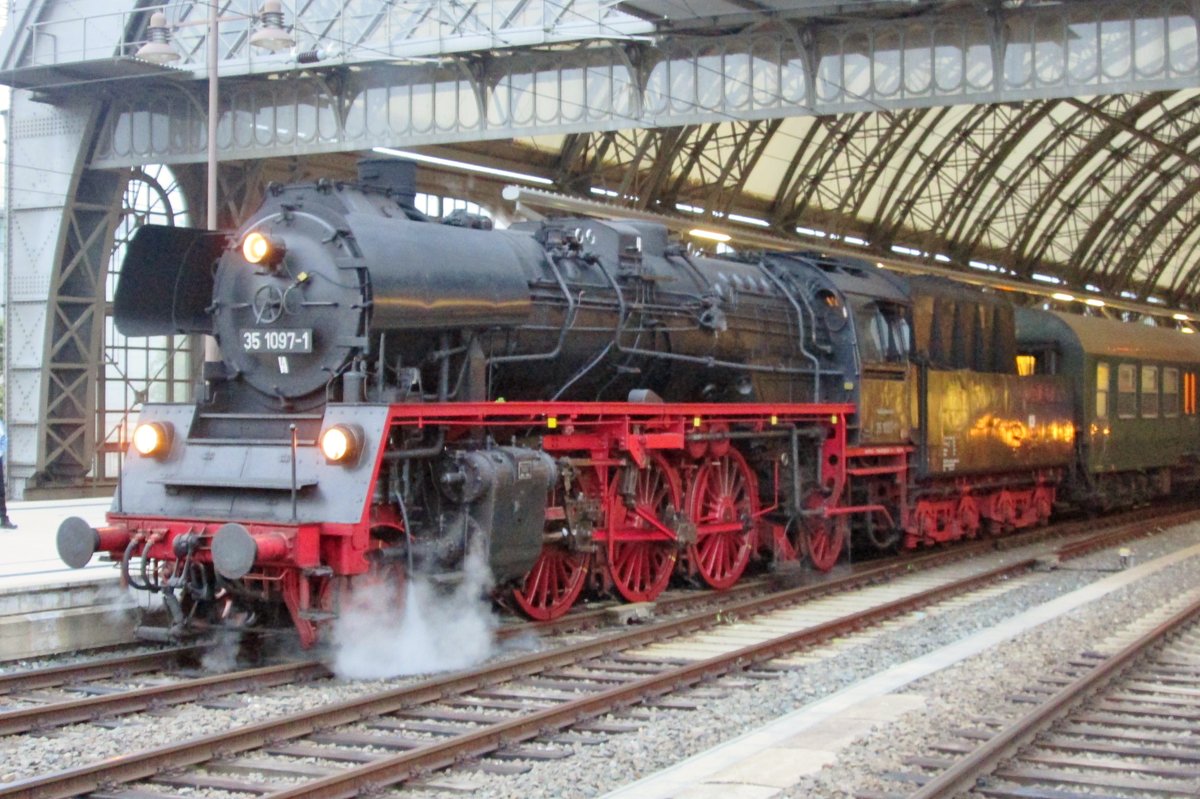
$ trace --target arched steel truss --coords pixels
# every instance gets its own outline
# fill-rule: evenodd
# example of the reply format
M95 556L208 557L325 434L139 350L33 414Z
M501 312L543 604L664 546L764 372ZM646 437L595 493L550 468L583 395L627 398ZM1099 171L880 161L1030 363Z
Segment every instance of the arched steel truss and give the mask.
M971 262L988 264L1021 277L1052 276L1080 292L1090 285L1110 295L1200 309L1200 167L1200 158L1191 154L1200 140L1200 93L1173 92L960 107L916 109L758 122L735 122L662 129L609 131L564 137L552 167L558 185L578 193L596 186L615 204L674 213L682 206L759 217L780 235L794 235L797 226L820 230L838 239L865 242L863 253L895 256L894 245L964 267Z

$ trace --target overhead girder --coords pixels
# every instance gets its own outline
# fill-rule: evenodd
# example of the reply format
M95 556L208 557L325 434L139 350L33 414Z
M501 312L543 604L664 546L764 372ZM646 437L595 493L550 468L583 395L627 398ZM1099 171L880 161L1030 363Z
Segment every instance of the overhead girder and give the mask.
M1052 247L1061 247L1068 224L1075 226L1074 245L1067 253L1064 270L1112 291L1134 288L1122 283L1120 275L1133 275L1134 266L1120 267L1121 257L1141 261L1150 250L1123 246L1134 235L1133 220L1159 190L1178 191L1178 187L1170 187L1180 167L1186 166L1186 160L1177 161L1176 169L1162 170L1166 158L1175 157L1168 148L1160 148L1128 134L1125 129L1162 107L1162 103L1134 103L1132 98L1126 98L1127 112L1121 115L1122 125L1111 124L1111 112L1073 105L1075 109L1092 119L1080 122L1092 129L1086 148L1076 151L1066 173L1083 176L1067 198L1056 196L1057 209L1050 223L1045 225L1038 241L1032 243L1026 254L1028 263L1054 263L1056 259L1049 254ZM1172 125L1172 114L1164 114L1143 128L1146 133L1156 137L1159 128ZM1122 98L1109 98L1104 107L1120 107ZM1185 106L1194 107L1197 100L1193 98ZM1102 139L1104 146L1095 146Z
M1127 183L1120 196L1115 196L1111 205L1112 214L1101 217L1107 220L1095 245L1086 257L1087 270L1093 274L1104 273L1109 290L1131 287L1144 255L1151 252L1164 237L1164 232L1195 199L1200 188L1200 169L1190 154L1180 158L1174 147L1153 149ZM1164 119L1162 128L1172 127L1187 120L1188 111L1200 108L1200 100L1194 99L1183 112ZM1200 133L1200 119L1193 118L1189 128L1179 132L1178 138L1184 142L1193 141ZM1108 259L1113 263L1107 269L1103 266Z
M926 109L904 109L893 113L879 115L881 124L877 124L873 144L866 148L860 169L853 170L840 202L834 210L836 214L849 218L861 218L864 214L864 207L873 190L883 180L887 166L899 159L898 155L911 133L930 112Z
M1170 223L1180 223L1181 230L1194 229L1194 223L1188 220L1195 216L1181 213L1195 202L1200 191L1200 181L1190 180L1177 192L1169 194L1166 202L1158 206L1149 220L1132 240L1115 234L1111 238L1122 253L1117 265L1108 272L1107 286L1119 292L1123 287L1141 296L1152 295L1158 274L1154 271L1139 275L1135 272L1142 264L1136 253L1149 252L1165 238L1173 242L1179 235L1169 236L1163 235ZM1097 251L1102 251L1103 242ZM1163 193L1160 188L1155 194Z
M1157 286L1166 304L1172 307L1197 307L1195 293L1188 293L1188 287L1196 284L1200 279L1200 213L1187 218L1186 223L1163 249L1154 266L1154 272L1161 275L1166 273L1167 265L1192 264L1186 269L1175 269L1168 286Z
M780 125L780 120L736 122L723 125L708 125L697 135L684 156L672 167L673 179L665 194L660 200L664 206L671 207L685 198L691 204L704 208L711 214L715 212L727 213L738 199L746 180Z
M998 136L980 149L978 162L970 171L970 177L951 199L933 229L942 231L948 254L964 261L971 259L973 245L983 237L990 215L986 210L990 204L999 207L1011 197L1017 182L1000 177L1010 160L1046 117L1049 107L1044 101L1020 105L1016 110L1004 105L991 105L994 117L1006 116L999 128Z
M1026 243L1031 240L1037 241L1043 227L1042 213L1053 214L1061 202L1062 197L1085 164L1076 164L1062 153L1075 138L1086 141L1079 133L1079 124L1087 124L1087 119L1080 115L1065 121L1056 118L1057 105L1049 103L1038 121L1046 124L1037 126L1029 132L1033 145L1027 154L1019 158L1015 169L1001 180L998 194L977 221L968 245L973 251L989 246L1006 245L1010 254L1008 267L1019 274L1028 276L1038 268L1039 260L1024 258ZM1079 277L1066 269L1065 258L1058 261L1058 271L1067 271L1062 277L1075 280Z
M834 117L822 117L813 121L812 128L816 131L823 131L826 137L815 146L806 148L812 153L797 151L797 158L786 174L774 201L780 226L785 230L793 228L808 214L814 198L824 187L824 179L832 172L837 161L851 145L856 135L870 120L870 114L853 114Z
M725 26L717 18L662 36L652 23L623 15L617 3L534 0L449 5L432 0L368 6L312 1L295 6L297 47L326 57L302 70L285 57L255 57L246 43L244 20L222 25L221 72L225 101L219 126L222 160L272 157L281 147L299 155L392 145L413 146L650 126L659 127L997 102L1022 102L1044 98L1189 88L1200 79L1200 38L1193 4L1171 1L993 5L985 14L972 4L934 3L899 20L865 16L815 17L803 6ZM173 164L204 159L204 112L181 105L177 76L167 80L142 79L110 84L116 110L99 144L96 166L125 166L151 161ZM207 74L202 24L177 30L183 68L202 80ZM34 38L68 37L86 30L87 18L30 30ZM168 11L192 18L202 3L168 3ZM44 87L70 93L70 81Z
M1071 246L1059 258L1047 254L1060 236L1065 241L1074 242L1081 238L1090 222L1082 219L1078 213L1105 178L1102 155L1109 151L1118 132L1114 126L1101 124L1095 115L1076 108L1067 118L1054 120L1053 135L1047 136L1027 159L1028 173L1038 171L1047 178L1025 213L1038 223L1025 225L1013 240L1012 249L1016 270L1025 275L1041 262L1064 264L1065 276L1079 281L1084 276L1070 273L1068 264ZM1121 115L1138 118L1157 104L1156 98L1115 96L1101 99L1103 107L1117 107ZM1048 164L1056 151L1066 148L1074 140L1079 144L1064 162ZM1052 119L1062 106L1051 101L1047 106L1048 117ZM1014 190L1032 182L1026 173L1015 183Z
M923 208L942 208L961 187L957 186L945 186L938 178L951 160L961 160L977 150L971 144L974 134L993 114L988 106L975 106L949 130L943 131L937 123L924 126L920 138L911 149L908 158L914 161L899 171L893 186L896 190L881 207L881 216L875 224L875 233L883 244L889 245L895 241L902 228L907 227L911 231L929 231L937 233L932 227L936 217L936 213L922 213ZM956 177L960 172L956 170L951 174Z

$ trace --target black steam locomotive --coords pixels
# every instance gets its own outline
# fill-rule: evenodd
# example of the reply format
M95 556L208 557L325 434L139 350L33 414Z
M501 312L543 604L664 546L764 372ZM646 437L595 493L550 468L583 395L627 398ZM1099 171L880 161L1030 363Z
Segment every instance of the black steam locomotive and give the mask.
M381 577L457 572L472 553L485 559L502 593L535 619L565 614L585 589L647 602L678 575L721 589L734 584L752 561L806 561L829 570L847 546L916 546L1043 523L1063 498L1089 501L1117 491L1126 502L1169 490L1172 480L1192 479L1198 444L1194 395L1200 348L1176 331L1139 330L1146 344L1138 353L1109 352L1095 342L1120 324L1017 310L996 296L930 278L902 279L865 262L798 252L711 259L691 254L653 223L575 218L523 224L501 232L469 214L431 222L413 207L411 164L368 160L356 182L271 186L263 205L236 234L146 226L127 251L115 301L116 326L127 336L206 332L218 340L223 358L205 364L202 394L194 405L145 405L106 527L68 518L58 530L59 552L77 568L101 550L117 561L130 584L163 596L173 636L235 617L265 623L287 616L310 645L358 584ZM1111 459L1132 427L1167 442L1148 462ZM1138 386L1133 407L1124 401L1128 378ZM1152 370L1156 410L1145 413Z

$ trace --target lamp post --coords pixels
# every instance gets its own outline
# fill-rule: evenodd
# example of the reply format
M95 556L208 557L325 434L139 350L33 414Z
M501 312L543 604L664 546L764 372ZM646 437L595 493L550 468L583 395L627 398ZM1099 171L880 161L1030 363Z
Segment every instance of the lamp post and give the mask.
M207 229L218 230L218 154L216 138L219 118L219 25L220 21L244 17L220 17L216 0L208 2L207 33L207 76L208 90L206 203L207 213ZM281 0L265 0L257 17L263 25L249 37L249 44L273 52L293 47L295 43L284 27ZM165 15L160 11L152 14L147 31L147 42L137 52L138 58L165 65L180 59L180 54L170 45L170 30Z
M206 172L206 226L210 231L219 229L218 198L218 166L217 130L219 119L219 25L222 20L218 12L217 0L208 2L207 33L207 85L208 93ZM292 47L295 43L284 27L281 0L265 0L259 14L263 26L249 37L249 44L273 52ZM180 54L170 45L170 32L165 15L160 11L152 14L147 31L147 41L137 52L136 57L164 65L179 60ZM220 360L220 352L216 340L207 334L204 338L205 360ZM241 17L226 17L235 20Z

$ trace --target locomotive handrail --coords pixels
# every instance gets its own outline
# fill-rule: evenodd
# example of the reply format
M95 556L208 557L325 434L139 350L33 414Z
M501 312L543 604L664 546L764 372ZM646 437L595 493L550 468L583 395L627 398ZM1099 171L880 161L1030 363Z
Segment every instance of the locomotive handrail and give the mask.
M573 296L562 275L557 262L558 256L551 255L546 260L565 298L567 305L563 323L559 337L553 349L546 353L530 353L494 356L490 359L493 364L500 363L511 363L538 360L548 360L558 357L569 331L573 328L578 310L578 303Z
M805 334L802 311L796 299L796 293L790 292L780 279L766 265L764 259L759 259L755 263L795 309L797 314L797 339L801 352L813 363L814 393L814 399L819 401L821 397L820 375L821 373L819 360L813 353L809 352L804 343ZM811 326L814 345L816 342L815 315L806 297L800 296L815 323Z

